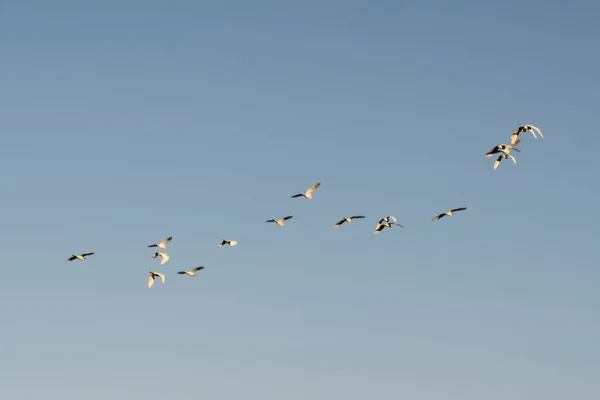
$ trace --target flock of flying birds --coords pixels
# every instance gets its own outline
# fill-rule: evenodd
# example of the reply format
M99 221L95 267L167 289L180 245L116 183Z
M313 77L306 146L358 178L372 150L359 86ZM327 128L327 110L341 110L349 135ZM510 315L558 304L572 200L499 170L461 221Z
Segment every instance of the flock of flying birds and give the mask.
M543 135L540 129L532 125L524 125L516 129L510 137L510 144L500 144L494 147L484 155L488 159L495 154L502 153L496 158L493 168L494 170L498 167L502 160L509 158L516 164L516 160L514 156L510 154L511 150L519 152L521 151L515 147L521 142L519 135L524 132L530 132L536 140L538 135L543 139ZM396 225L404 228L392 215L381 218L378 222L375 228L374 235L380 234L386 228L391 228ZM297 198L302 197L311 200L314 192L322 185L318 182L304 192L293 195L291 198ZM149 271L148 288L152 287L156 278L160 278L162 283L165 283L166 278L164 274L159 272ZM361 215L344 217L332 226L336 229L345 223L351 224L354 219L363 219L367 217ZM437 215L431 219L434 222L446 216L451 217L455 212L467 210L467 207L459 207ZM275 223L278 227L283 227L286 221L294 217L290 215L277 219L272 219L265 221L268 223ZM167 253L158 251L151 255L153 260L158 257L162 258L160 264L163 265L168 262L170 258ZM199 266L187 271L179 271L178 274L194 277L198 271L204 270L204 266ZM77 255L73 255L67 259L68 262L76 260L84 261L86 257L96 254L93 252ZM151 248L157 247L164 250L173 237L169 237L159 243L147 246ZM238 242L234 240L222 240L217 247L222 247L226 245L235 246Z

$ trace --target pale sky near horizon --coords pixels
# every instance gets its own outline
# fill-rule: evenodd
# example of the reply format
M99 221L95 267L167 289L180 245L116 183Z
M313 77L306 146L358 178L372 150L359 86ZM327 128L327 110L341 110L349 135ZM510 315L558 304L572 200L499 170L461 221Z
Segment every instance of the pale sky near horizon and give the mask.
M2 256L1 300L0 398L14 400L248 399L593 400L600 398L600 302L598 257L598 123L600 4L580 1L283 1L6 1L0 7L0 164ZM516 166L505 160L495 172L484 154L525 123L541 127L544 140L523 133ZM162 267L148 246L169 236L169 262ZM404 227L372 235L377 219L393 214ZM146 287L149 270L166 273L167 283ZM321 181L312 200L289 198ZM430 218L453 207L469 209L434 223ZM368 216L334 230L330 226L346 215ZM95 251L88 260L66 263L67 256ZM294 214L282 229L264 221ZM175 274L199 265L206 267L193 278ZM222 239L238 240L237 247L216 247Z

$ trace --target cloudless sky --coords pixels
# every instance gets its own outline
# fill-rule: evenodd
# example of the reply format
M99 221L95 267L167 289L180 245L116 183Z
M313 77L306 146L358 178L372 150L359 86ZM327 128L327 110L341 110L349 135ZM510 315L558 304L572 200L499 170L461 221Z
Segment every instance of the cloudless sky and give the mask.
M565 400L600 399L600 301L598 140L600 5L590 1L211 1L7 1L0 7L0 160L2 277L0 281L0 398L13 400L258 399ZM544 140L523 133L516 165L505 160L496 171L484 154L525 123L541 127ZM169 237L170 262L162 266L146 246ZM377 219L394 214L403 226L372 235ZM149 270L166 273L167 283L146 287ZM289 198L321 181L312 200ZM453 207L469 209L434 223L430 218ZM334 230L330 226L346 215L368 216ZM72 253L97 252L85 261L65 262ZM293 214L283 229L264 221ZM175 274L205 264L195 278ZM222 239L238 240L237 247L216 247Z

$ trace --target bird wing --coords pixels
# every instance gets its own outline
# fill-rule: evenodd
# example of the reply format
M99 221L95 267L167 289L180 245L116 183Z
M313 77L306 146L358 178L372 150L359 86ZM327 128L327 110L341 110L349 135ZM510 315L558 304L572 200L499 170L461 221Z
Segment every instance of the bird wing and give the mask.
M517 162L515 157L509 154L508 156L509 156L515 165Z
M395 222L397 222L397 219L393 216L389 216L389 218L393 220Z
M299 194L298 194L291 196L291 198L295 198L304 196L305 195L301 193Z
M68 261L72 261L76 259L78 257L74 256L71 256L71 257L66 260Z
M499 147L497 146L496 146L492 149L487 153L486 153L485 157L487 158L491 157L491 156L499 151Z
M148 280L148 288L151 288L154 282L154 275L151 273Z
M205 268L204 267L204 266L200 266L195 268L191 271L197 272L195 271L199 271Z
M82 254L83 257L90 256L90 255L94 255L96 253L92 252L90 253L86 253Z
M432 221L434 222L438 220L446 215L447 214L444 213L440 214L433 218Z
M154 247L158 247L158 245L156 244L151 244L153 245L148 245L148 247L151 247L149 248Z
M163 284L165 283L165 275L161 273L156 273L156 275L160 277Z
M293 218L293 216L287 216L283 218L283 220L287 220Z
M234 246L237 245L238 242L234 240L230 240L229 243L230 246Z
M186 274L186 272L184 271L180 271L176 273L180 274Z
M405 227L400 224L396 223L395 225L399 226L403 228Z
M311 194L317 189L320 187L320 182L319 182L315 184L310 188L306 191L306 195L310 195Z
M267 222L277 222L273 219L269 220L265 221Z
M365 216L351 216L350 219L365 218Z
M535 126L531 125L530 124L531 128L532 128L536 130L540 136L541 138L545 138L544 137L540 129Z
M346 221L347 220L343 219L341 220L335 224L334 223L333 228L337 228L338 227Z
M499 156L496 160L493 166L494 171L498 167L502 160L503 156Z
M518 138L519 133L518 132L514 132L516 133L513 133L510 137L511 144L514 144Z
M160 254L162 258L161 265L165 264L170 258L170 256L166 253L158 253Z
M456 208L451 210L451 212L462 211L467 209L466 207L462 207L460 208Z
M222 240L222 242L218 244L218 247L222 247L223 245L227 243L226 240Z

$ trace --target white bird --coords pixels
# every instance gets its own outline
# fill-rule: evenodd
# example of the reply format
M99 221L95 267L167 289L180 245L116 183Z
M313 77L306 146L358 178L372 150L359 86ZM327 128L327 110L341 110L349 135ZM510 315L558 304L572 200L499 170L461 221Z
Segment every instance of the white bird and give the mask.
M168 238L157 244L153 244L148 246L149 247L157 247L162 249L166 249L166 244L172 240L172 237L168 237Z
M68 262L72 261L76 259L83 261L85 258L86 257L94 254L96 253L92 252L90 253L86 253L78 255L73 255L69 258L67 260Z
M307 198L308 199L312 199L312 194L316 189L320 187L320 182L319 182L315 184L304 193L301 193L291 196L292 198L303 197Z
M335 224L334 223L333 228L337 228L341 225L346 222L349 223L351 223L353 219L358 219L365 218L365 216L353 216L349 217L346 217Z
M537 140L536 131L542 139L544 137L540 129L532 125L525 125L517 128L510 137L511 143L515 143L519 138L520 133L529 131L533 136Z
M496 160L493 167L494 171L498 167L503 159L510 158L513 162L515 165L517 162L515 158L515 157L509 154L501 154Z
M488 152L486 153L485 157L488 158L497 153L502 153L508 155L509 155L511 150L516 150L514 151L520 152L520 150L515 148L520 142L520 138L514 142L508 145L504 144L497 145Z
M161 263L161 265L163 265L167 262L168 262L170 258L168 254L167 253L157 252L152 255L152 259L153 259L160 256L162 258Z
M150 288L153 286L155 278L158 277L160 277L163 284L165 283L165 275L161 273L155 272L150 271L150 274L148 282L148 288Z
M222 247L227 244L233 247L233 246L237 245L238 242L234 240L222 240L222 242L217 246Z
M194 268L188 271L179 271L178 274L186 274L192 277L196 275L196 272L201 270L204 269L204 266L201 266Z
M395 223L385 222L387 223L380 224L382 223L378 223L375 231L374 234L378 234L385 228L390 228L395 225L403 227L402 225Z
M453 213L458 211L462 211L467 209L466 207L462 207L460 208L456 208L444 213L438 215L431 220L434 221L434 222L445 216L453 216Z
M290 219L294 217L292 216L287 216L282 218L281 218L277 220L273 219L265 221L268 222L273 222L277 224L278 226L283 227L284 225L284 221Z

